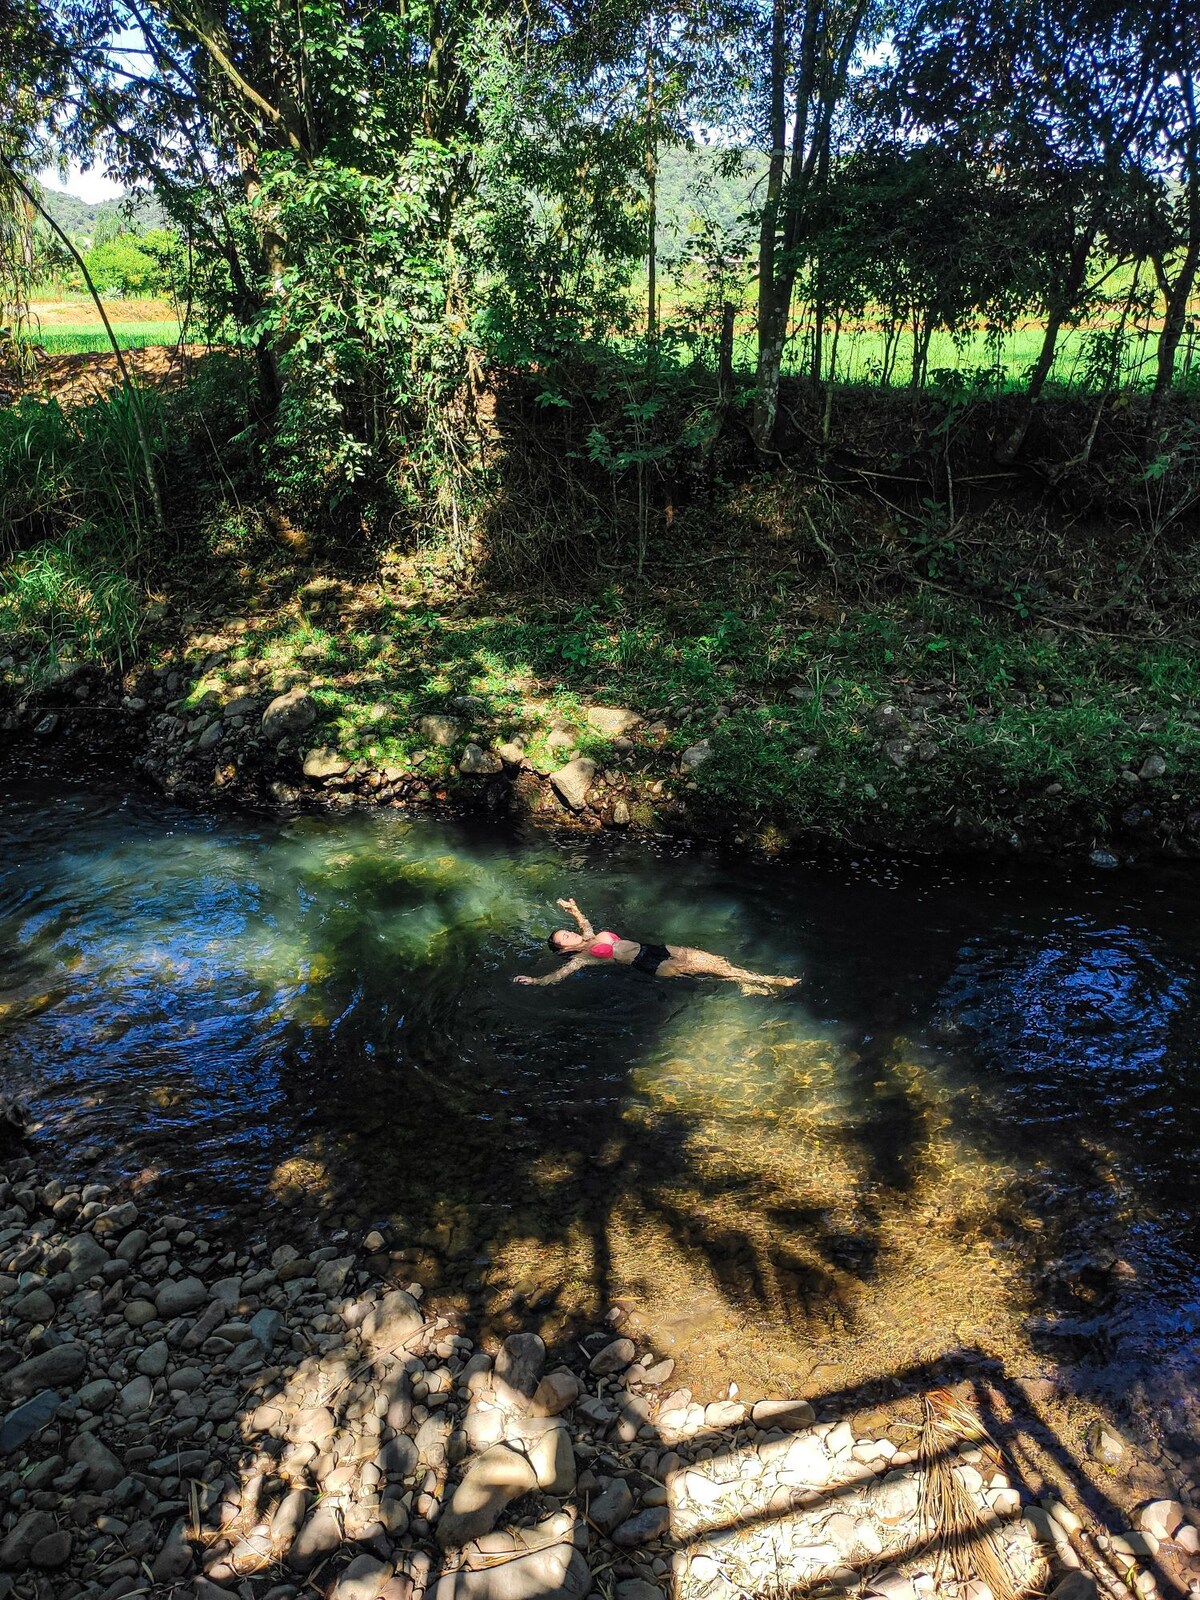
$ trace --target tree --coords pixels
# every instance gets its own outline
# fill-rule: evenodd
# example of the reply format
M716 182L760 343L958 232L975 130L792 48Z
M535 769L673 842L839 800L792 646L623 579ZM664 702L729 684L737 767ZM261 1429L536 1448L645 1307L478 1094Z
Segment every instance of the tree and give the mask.
M900 121L910 139L938 138L979 164L994 165L1021 192L1026 207L1022 238L1031 269L1031 286L1045 322L1041 346L1027 379L1025 405L996 454L1001 463L1010 463L1021 448L1041 394L1052 371L1062 328L1081 314L1117 265L1146 251L1150 182L1143 166L1155 84L1154 61L1146 39L1102 0L986 0L967 8L949 0L923 0L897 43L899 65L894 92Z
M752 24L758 25L767 44L762 80L764 114L762 126L770 156L760 219L758 257L758 352L752 433L758 449L768 449L776 421L780 376L795 287L820 195L826 190L847 132L846 106L849 89L866 53L879 44L893 12L878 0L810 0L797 10L782 0L771 0L768 18L752 7ZM820 336L825 310L818 262L814 312L814 370L820 370Z

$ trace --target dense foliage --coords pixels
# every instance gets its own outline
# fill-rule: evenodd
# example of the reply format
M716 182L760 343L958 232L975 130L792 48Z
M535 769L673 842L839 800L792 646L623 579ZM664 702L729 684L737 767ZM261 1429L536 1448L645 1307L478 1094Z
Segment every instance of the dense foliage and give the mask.
M398 6L227 0L197 9L169 0L9 0L0 76L16 113L0 134L5 203L0 245L6 301L19 318L41 216L30 175L52 153L101 164L159 206L172 236L98 238L66 269L101 294L160 292L168 285L256 363L253 416L269 490L291 508L395 516L460 540L489 478L488 428L477 417L479 399L506 373L532 374L551 408L585 389L625 397L589 444L590 459L637 480L639 506L666 445L656 431L664 381L681 357L731 368L731 344L753 333L755 374L745 419L761 453L776 441L781 376L790 366L822 385L839 377L839 341L855 328L879 340L874 378L919 387L939 380L935 341L996 339L1032 318L1039 330L1023 382L1026 401L996 449L1002 463L1017 457L1068 334L1075 338L1084 381L1102 393L1133 383L1161 395L1198 372L1194 297L1200 262L1200 36L1181 8L1137 8L1121 0L809 0L701 0L658 6L647 0L540 0L518 9L487 0L423 0ZM679 149L702 130L707 147L681 228ZM714 411L689 425L692 444L712 435L733 397L722 379ZM972 375L982 385L1003 375L993 347Z

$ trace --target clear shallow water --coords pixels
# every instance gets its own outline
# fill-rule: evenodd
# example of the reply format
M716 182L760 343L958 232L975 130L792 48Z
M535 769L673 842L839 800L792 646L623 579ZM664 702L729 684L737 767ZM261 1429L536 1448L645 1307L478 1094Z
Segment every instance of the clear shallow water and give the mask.
M1014 1372L1059 1360L1122 1388L1188 1390L1197 1340L1200 1166L1199 879L1187 870L1099 876L1092 869L851 860L771 867L609 838L565 838L398 817L262 819L197 817L106 782L11 776L0 800L0 1086L27 1099L63 1163L123 1175L208 1211L252 1219L294 1206L393 1228L402 1266L481 1322L564 1328L624 1296L658 1340L694 1364L776 1381L826 1369L859 1378L898 1372L962 1346L999 1355ZM515 974L549 970L545 941L562 894L574 894L598 926L715 949L760 970L803 973L803 988L780 998L744 997L735 988L601 970L546 990L514 987Z

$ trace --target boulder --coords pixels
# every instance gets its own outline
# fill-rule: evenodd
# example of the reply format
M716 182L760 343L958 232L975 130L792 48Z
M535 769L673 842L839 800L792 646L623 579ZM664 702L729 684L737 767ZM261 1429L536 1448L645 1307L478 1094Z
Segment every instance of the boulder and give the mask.
M562 802L574 811L583 810L586 804L588 790L596 772L596 763L585 757L577 757L550 774L550 782Z
M680 766L686 772L694 771L711 758L712 752L711 746L708 740L702 740L686 748L680 756Z

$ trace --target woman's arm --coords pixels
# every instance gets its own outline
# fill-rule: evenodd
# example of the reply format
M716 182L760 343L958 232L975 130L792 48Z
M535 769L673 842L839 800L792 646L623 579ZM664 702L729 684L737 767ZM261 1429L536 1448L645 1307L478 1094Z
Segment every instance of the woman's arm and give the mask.
M574 956L553 972L540 978L536 978L521 974L513 979L514 983L527 986L546 986L560 983L572 974L593 963L587 956Z
M573 898L569 899L560 899L556 902L559 907L566 911L575 919L582 935L586 938L591 938L594 934L594 930L590 922L582 913Z

